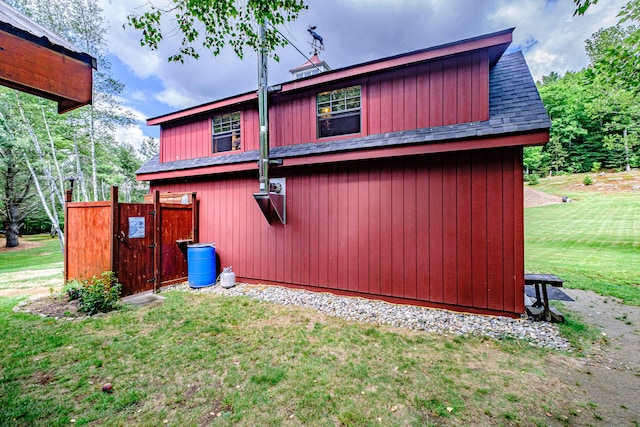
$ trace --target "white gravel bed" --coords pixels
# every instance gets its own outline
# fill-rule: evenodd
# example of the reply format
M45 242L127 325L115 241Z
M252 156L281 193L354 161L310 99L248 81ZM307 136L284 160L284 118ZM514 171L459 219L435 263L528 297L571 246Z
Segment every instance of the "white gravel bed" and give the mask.
M325 292L313 292L304 290L292 289L277 286L253 285L239 283L233 288L225 289L218 285L198 288L190 288L187 283L183 283L163 288L161 290L177 290L198 293L208 293L232 296L245 296L253 299L287 305L295 305L315 308L319 311L328 315L345 319L408 328L412 330L441 334L486 336L496 339L510 338L527 341L530 345L565 351L571 351L570 343L560 335L556 326L547 322L535 322L525 319L513 319L508 317L479 315L407 305L401 305L362 298L340 296Z

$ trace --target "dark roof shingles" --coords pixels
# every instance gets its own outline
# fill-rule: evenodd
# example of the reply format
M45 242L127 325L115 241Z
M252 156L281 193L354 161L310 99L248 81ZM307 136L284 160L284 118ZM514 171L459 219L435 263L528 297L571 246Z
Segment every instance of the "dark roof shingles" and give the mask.
M349 139L318 143L306 143L270 148L270 157L274 159L307 156L388 147L484 137L548 130L552 125L540 98L522 53L518 51L503 56L497 64L491 69L489 79L489 120L373 135ZM160 163L157 156L145 163L136 173L141 174L170 171L226 164L239 163L258 160L258 150L253 150L236 154Z

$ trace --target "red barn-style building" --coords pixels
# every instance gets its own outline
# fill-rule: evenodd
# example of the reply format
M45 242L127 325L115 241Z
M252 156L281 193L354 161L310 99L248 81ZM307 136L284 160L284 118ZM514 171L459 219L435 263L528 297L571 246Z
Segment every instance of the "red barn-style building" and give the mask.
M137 171L139 180L150 180L152 190L167 192L196 192L200 205L200 242L215 242L222 266L232 265L240 280L310 289L470 312L517 316L524 312L524 264L522 147L547 143L551 125L521 52L504 54L511 42L513 28L491 34L322 73L278 85L269 95L269 126L270 158L279 164L270 168L270 177L286 179L286 224L266 221L252 194L258 191L259 125L257 94L250 92L147 120L149 125L161 125L160 152Z

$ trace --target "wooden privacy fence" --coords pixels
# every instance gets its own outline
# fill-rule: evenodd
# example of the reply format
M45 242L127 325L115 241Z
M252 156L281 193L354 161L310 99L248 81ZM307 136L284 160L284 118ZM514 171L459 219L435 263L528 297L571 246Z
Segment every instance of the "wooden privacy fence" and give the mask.
M64 282L74 279L87 279L107 271L114 271L123 287L123 296L151 290L155 291L160 287L187 280L187 244L198 242L198 211L195 193L161 195L156 191L142 203L118 203L118 187L112 187L110 201L96 202L71 202L71 192L67 191L67 202L65 208L65 235Z

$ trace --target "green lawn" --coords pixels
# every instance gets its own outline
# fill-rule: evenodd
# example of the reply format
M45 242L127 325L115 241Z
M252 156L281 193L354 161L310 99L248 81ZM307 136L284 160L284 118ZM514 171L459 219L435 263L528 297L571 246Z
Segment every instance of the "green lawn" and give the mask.
M23 270L39 270L57 268L62 267L63 257L58 238L52 238L47 234L42 235L28 236L21 237L21 241L34 242L41 244L40 246L22 250L13 250L0 252L0 273L6 273L15 272ZM0 244L5 245L4 239L0 239Z
M534 188L552 193L566 195L574 200L570 203L566 203L525 209L525 268L526 272L553 273L563 278L567 287L593 290L603 295L619 297L627 304L640 305L640 193L605 193L575 186L575 179L561 177L542 181L541 185Z
M0 298L0 336L4 337L0 351L0 425L22 426L113 425L185 426L212 425L408 426L451 425L544 425L593 416L585 403L576 402L565 386L555 381L551 389L545 382L545 367L549 353L521 342L441 336L352 322L326 317L313 310L254 301L247 298L189 294L175 291L162 293L168 298L163 304L128 309L93 318L72 321L47 319L11 311L17 299ZM113 393L103 393L100 386L107 382L113 383Z

